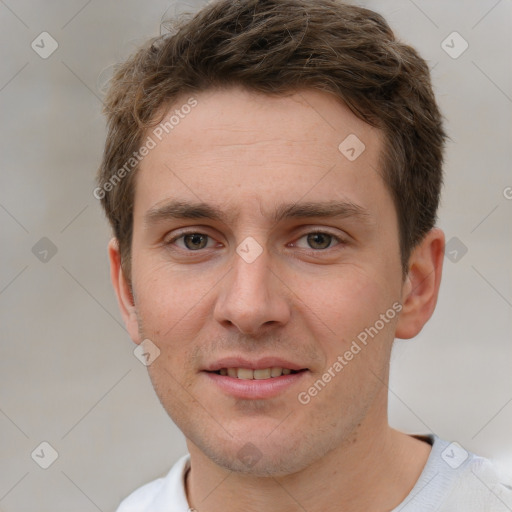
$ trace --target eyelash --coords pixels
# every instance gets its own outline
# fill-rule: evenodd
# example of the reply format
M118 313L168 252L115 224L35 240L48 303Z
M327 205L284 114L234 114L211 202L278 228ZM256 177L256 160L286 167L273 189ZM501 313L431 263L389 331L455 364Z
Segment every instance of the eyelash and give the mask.
M330 237L339 243L336 245L344 245L348 242L342 238L327 231L317 230L307 232L301 235L298 239L299 240L302 238L312 234L319 234L326 235ZM164 243L165 246L169 246L173 245L176 241L188 235L192 235L196 234L205 236L211 239L214 239L210 235L196 231L184 231ZM309 249L309 251L317 253L320 252L326 252L330 249L332 249L337 246L329 247L323 249ZM179 249L187 252L192 253L196 252L198 253L206 249L199 249L195 251L179 247ZM307 251L308 249L303 249Z

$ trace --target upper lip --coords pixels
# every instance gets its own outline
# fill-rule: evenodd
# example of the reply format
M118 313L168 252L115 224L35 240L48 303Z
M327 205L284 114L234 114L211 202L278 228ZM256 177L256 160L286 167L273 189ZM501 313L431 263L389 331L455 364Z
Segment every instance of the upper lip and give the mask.
M288 368L286 369L296 370L307 369L305 366L292 362L282 358L268 356L255 360L251 360L241 357L232 356L234 357L226 357L218 360L208 365L203 369L206 371L217 371L223 368L244 368L256 370L257 369L263 369L275 367Z

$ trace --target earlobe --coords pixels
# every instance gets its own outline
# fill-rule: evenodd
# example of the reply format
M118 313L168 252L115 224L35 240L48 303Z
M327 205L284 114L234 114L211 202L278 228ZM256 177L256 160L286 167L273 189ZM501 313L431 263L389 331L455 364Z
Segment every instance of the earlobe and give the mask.
M118 304L125 324L130 336L135 343L140 343L140 339L135 305L132 291L123 271L121 264L121 256L119 250L118 240L114 237L110 241L108 245L108 253L110 265L110 275L112 284L117 297Z
M445 240L444 233L438 228L433 228L413 250L409 262L409 271L402 288L402 303L403 307L397 325L395 336L399 338L408 339L417 335L432 315L436 306L440 285L444 255L444 246Z

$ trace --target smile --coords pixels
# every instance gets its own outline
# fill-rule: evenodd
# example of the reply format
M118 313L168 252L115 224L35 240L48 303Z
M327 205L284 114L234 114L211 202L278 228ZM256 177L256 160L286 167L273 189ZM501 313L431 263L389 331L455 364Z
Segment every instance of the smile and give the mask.
M299 370L294 370L278 367L273 367L261 369L251 369L239 368L222 368L216 371L204 371L202 372L217 389L225 394L238 399L266 399L275 397L296 386L298 386L307 373L309 373L307 369Z
M272 367L261 369L239 368L241 367L222 368L214 373L224 376L228 376L234 378L249 380L253 379L257 380L261 380L279 377L282 375L287 375L297 373L304 370L293 370L288 368L276 367Z

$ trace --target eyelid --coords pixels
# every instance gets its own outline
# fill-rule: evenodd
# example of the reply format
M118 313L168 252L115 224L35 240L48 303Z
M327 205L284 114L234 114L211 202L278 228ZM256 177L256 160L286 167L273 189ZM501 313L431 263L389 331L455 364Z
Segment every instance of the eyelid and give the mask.
M171 245L179 239L183 237L188 235L197 234L207 236L210 240L215 240L215 238L206 232L201 229L203 228L195 229L186 229L179 231L168 240L164 238L163 245L166 246ZM187 252L195 252L189 250ZM187 249L182 249L185 250Z
M306 231L299 235L295 240L299 240L305 236L312 234L321 234L330 236L338 242L335 246L329 247L326 249L314 249L310 248L305 250L316 252L326 252L330 249L334 249L337 245L344 245L348 243L348 240L344 237L338 234L335 234L323 228L313 229ZM294 245L297 242L293 242Z
M324 228L317 228L311 227L306 231L302 232L295 240L298 240L310 234L322 234L330 236L338 242L335 246L324 249L304 249L302 250L313 252L326 252L330 249L333 249L339 245L344 245L348 243L348 240L344 237L334 233ZM201 231L201 228L191 229L184 228L183 230L179 231L169 240L164 240L163 245L171 245L179 239L185 236L195 234L204 235L213 240L215 240L213 236L205 232ZM178 248L191 253L204 251L205 249L194 251L181 248ZM291 242L291 244L296 244L296 241L295 242Z

